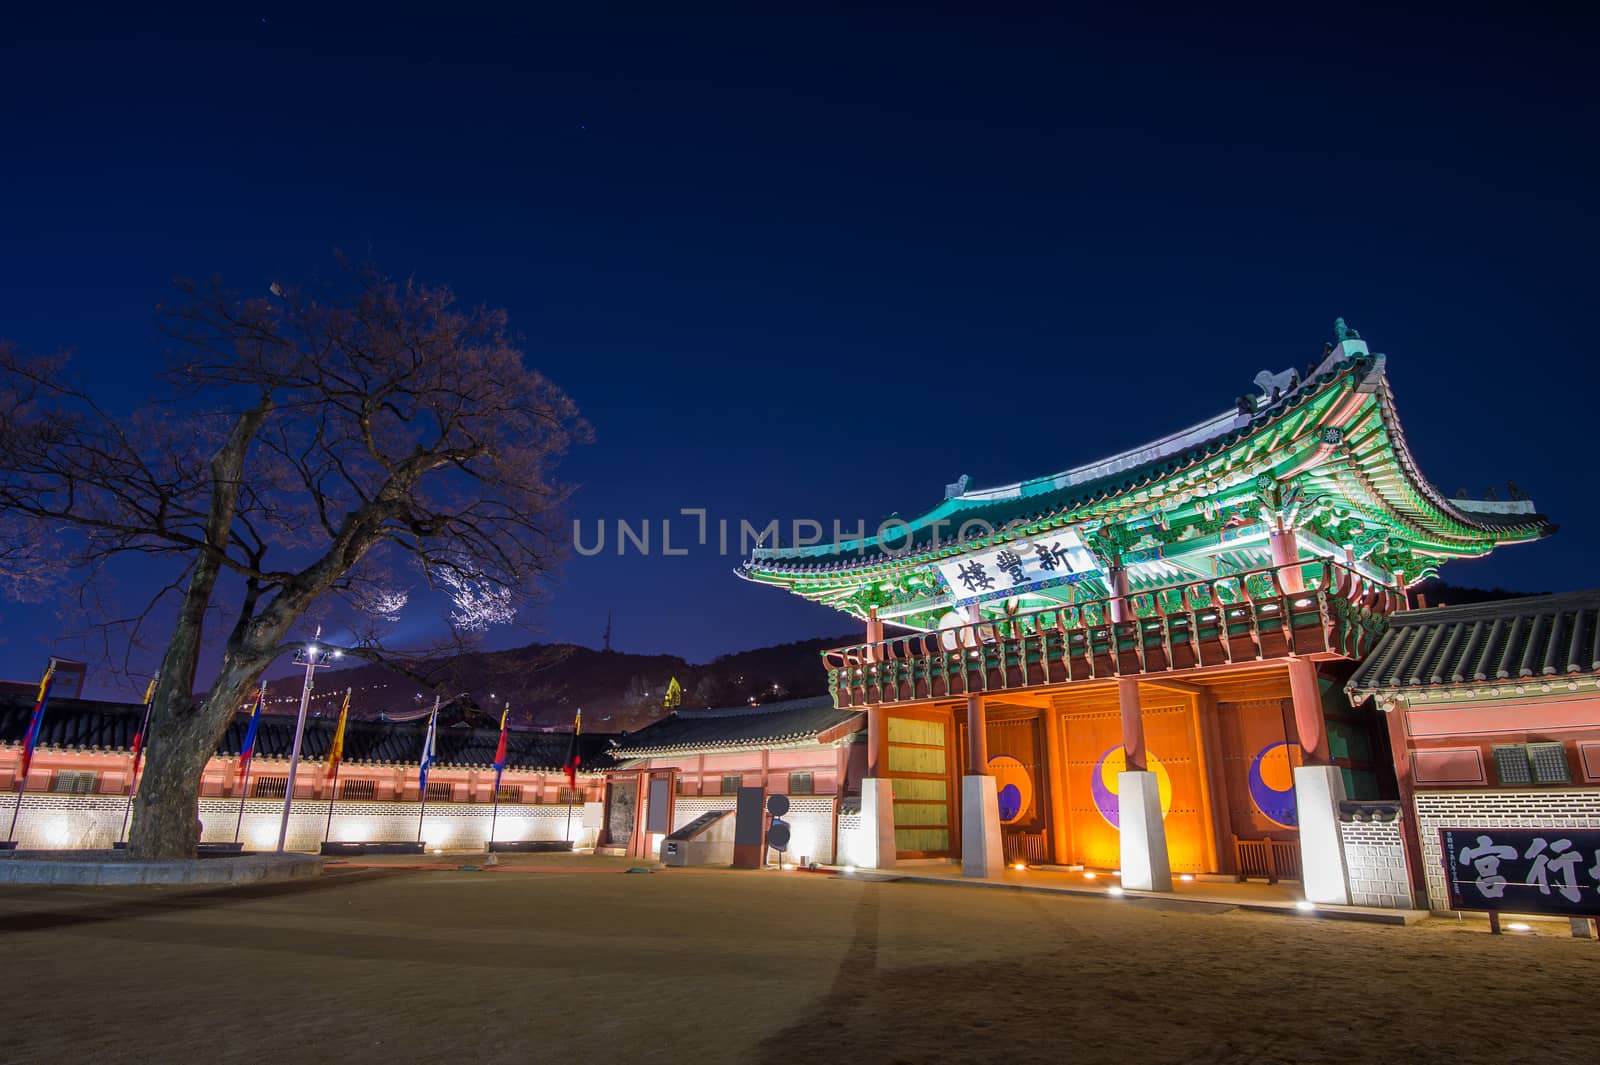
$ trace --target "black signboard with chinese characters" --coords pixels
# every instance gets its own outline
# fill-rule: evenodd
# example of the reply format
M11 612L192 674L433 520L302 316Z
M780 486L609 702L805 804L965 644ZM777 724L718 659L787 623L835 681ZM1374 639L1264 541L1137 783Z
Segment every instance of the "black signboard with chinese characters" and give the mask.
M1600 915L1600 829L1535 829L1451 828L1439 830L1451 909L1586 917Z

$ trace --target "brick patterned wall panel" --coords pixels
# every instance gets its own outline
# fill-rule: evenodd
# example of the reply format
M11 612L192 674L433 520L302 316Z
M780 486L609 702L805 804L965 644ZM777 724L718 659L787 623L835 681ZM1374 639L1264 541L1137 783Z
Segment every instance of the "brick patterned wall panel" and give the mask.
M674 812L672 830L677 831L704 814L715 811L733 811L736 805L736 796L722 796L692 797L678 796L674 804Z
M833 842L835 805L832 796L811 798L792 797L789 813L785 817L792 827L791 846L788 855L794 862L804 858L823 864L832 864L834 860L834 846Z
M24 795L17 817L15 838L20 850L47 849L109 849L119 839L126 808L126 797L53 794L44 793ZM9 824L16 800L14 793L8 801L0 800L0 815Z
M18 849L109 849L120 837L126 801L124 797L39 793L25 796L17 822ZM241 822L239 802L234 798L201 799L199 811L203 842L233 841L236 821L246 850L275 848L282 814L281 800L246 799ZM398 842L416 840L420 806L416 802L337 801L329 837L336 841ZM579 849L595 846L597 829L584 827L586 805L572 807L569 835L567 805L503 804L495 821L494 838L499 841L572 839ZM429 803L422 832L429 849L482 850L489 839L491 804ZM793 797L787 819L792 824L792 855L831 865L834 860L834 797ZM326 801L297 801L291 813L286 849L310 852L318 850L328 823ZM675 804L674 829L709 810L733 809L733 797L679 798ZM859 829L860 815L847 815L839 820L841 832ZM596 821L599 803L589 803L590 822ZM10 818L10 803L2 803L0 817Z
M833 821L834 801L832 796L814 797L791 797L790 812L784 817L791 825L791 847L786 856L796 861L803 857L824 864L833 864ZM708 797L679 797L675 803L673 825L675 831L707 812L735 809L735 796L712 796Z
M866 822L859 813L840 815L838 819L838 840L839 852L837 856L837 863L843 865L855 865L864 863L866 852Z
M1415 797L1430 908L1437 912L1449 912L1438 830L1448 827L1551 828L1579 828L1600 829L1600 789L1528 789L1524 790L1422 792Z
M1361 906L1408 909L1413 905L1406 867L1404 848L1398 821L1347 821L1340 824L1345 851L1352 904Z
M126 798L41 794L25 796L17 826L18 849L78 849L109 848L119 839ZM242 823L237 799L201 799L199 809L203 842L232 842L237 822L240 840L248 850L272 849L276 846L282 812L281 800L245 800ZM336 841L398 842L417 839L419 803L339 801L335 806L330 838ZM429 846L449 850L483 849L488 840L491 814L490 804L428 804L423 835ZM497 841L568 839L568 806L501 805L494 832ZM328 805L322 800L297 801L291 813L286 849L313 852L319 849L328 821ZM570 834L579 848L592 846L596 830L583 828L584 806L572 807ZM0 816L10 818L9 804L0 807Z

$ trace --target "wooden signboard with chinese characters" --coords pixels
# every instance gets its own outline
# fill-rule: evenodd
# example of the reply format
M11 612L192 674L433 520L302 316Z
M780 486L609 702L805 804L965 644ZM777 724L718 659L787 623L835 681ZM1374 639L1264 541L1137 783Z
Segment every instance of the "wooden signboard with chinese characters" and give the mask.
M1583 917L1600 916L1600 829L1544 829L1446 828L1439 831L1451 909Z

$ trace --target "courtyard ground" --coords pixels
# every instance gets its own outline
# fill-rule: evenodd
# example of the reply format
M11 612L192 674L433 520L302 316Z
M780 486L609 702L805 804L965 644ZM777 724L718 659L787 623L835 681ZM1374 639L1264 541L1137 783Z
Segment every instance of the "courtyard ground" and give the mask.
M822 874L675 870L628 876L629 860L529 854L485 872L457 871L458 858L417 869L414 859L331 866L321 881L223 890L0 888L0 944L5 972L0 1062L68 1062L818 1062L1179 1063L1588 1061L1597 1046L1591 998L1600 981L1600 943L1567 939L1564 921L1534 936L1487 937L1481 925L1432 920L1408 927L1362 925L1199 906L843 879Z

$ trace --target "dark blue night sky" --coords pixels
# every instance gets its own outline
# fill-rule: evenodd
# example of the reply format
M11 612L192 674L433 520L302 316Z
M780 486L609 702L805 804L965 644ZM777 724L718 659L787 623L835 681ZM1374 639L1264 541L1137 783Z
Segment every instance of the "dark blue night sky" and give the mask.
M1448 19L1232 24L1207 16L1154 19L608 19L579 24L524 16L340 15L328 12L93 19L7 23L0 59L5 151L0 177L0 332L38 351L69 347L112 397L144 395L164 351L152 311L176 275L222 277L245 291L330 268L334 248L509 309L532 360L575 397L598 438L566 463L578 519L661 519L701 506L714 518L856 520L920 513L961 473L991 485L1080 464L1227 410L1259 369L1306 365L1343 314L1389 361L1401 417L1424 471L1446 492L1516 480L1563 528L1553 540L1446 567L1447 580L1539 591L1595 585L1593 300L1599 242L1595 21L1528 15ZM851 620L732 576L735 559L696 547L688 557L571 558L533 624L500 642L547 638L597 644L611 610L619 649L708 657L732 649L853 629ZM47 609L1 604L0 677L33 677L71 622Z

